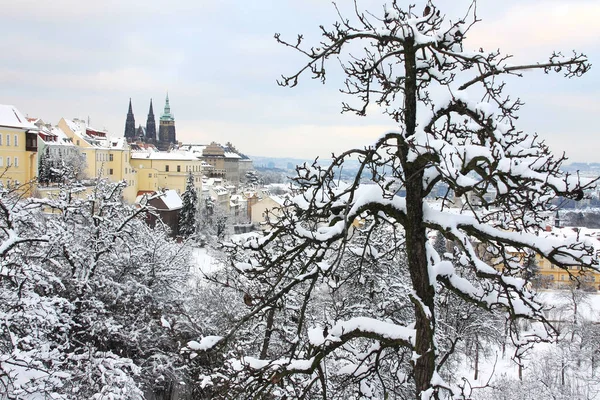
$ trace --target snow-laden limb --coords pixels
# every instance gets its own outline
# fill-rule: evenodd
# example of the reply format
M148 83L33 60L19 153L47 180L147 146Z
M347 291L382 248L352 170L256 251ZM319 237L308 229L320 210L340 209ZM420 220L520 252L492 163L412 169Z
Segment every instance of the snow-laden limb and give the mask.
M292 42L276 39L308 58L295 74L281 78L280 85L294 87L305 72L324 82L330 59L340 60L346 77L341 91L354 96L356 104L342 104L342 111L365 115L370 104L376 103L399 124L397 131L384 134L373 145L334 156L330 165L308 164L298 167L295 182L300 189L264 237L250 237L228 247L234 268L221 282L236 291L248 310L223 337L223 345L233 341L239 333L261 329L262 339L250 346L255 359L234 380L252 390L281 397L326 396L334 389L348 397L350 386L363 397L406 397L409 391L417 398L454 396L453 382L440 379L442 370L462 339L460 334L441 340L440 315L448 316L440 307L451 299L464 308L475 307L465 318L479 318L480 325L501 311L506 319L506 333L517 346L517 359L532 341L546 340L553 331L534 292L530 288L523 255L538 254L564 269L572 265L596 269L595 247L584 240L559 241L542 234L557 195L578 200L595 184L561 172L560 167L565 157L554 157L538 136L517 129L517 112L523 103L505 93L504 75L520 77L523 71L562 72L568 77L579 77L591 67L583 54L574 53L570 58L554 54L545 62L512 65L501 51L468 50L464 40L477 20L475 1L461 19L445 17L430 0L422 10L393 1L381 11L361 11L355 1L348 11L336 5L339 19L331 28L320 27L324 39L315 47L304 48L302 35ZM414 335L385 338L379 329L389 324L414 330ZM358 170L352 178L340 183L341 170L348 159L358 160ZM518 324L522 318L540 323L538 331L521 334ZM292 365L296 361L306 367L309 359L311 368L267 373L272 366ZM429 240L432 234L448 243L447 249L436 249ZM440 200L438 209L426 203L436 193ZM489 337L488 330L469 328ZM352 371L332 376L328 371Z
M204 351L209 350L216 345L219 341L223 339L221 336L206 336L201 339L200 342L193 340L188 342L187 345L188 348L195 351Z

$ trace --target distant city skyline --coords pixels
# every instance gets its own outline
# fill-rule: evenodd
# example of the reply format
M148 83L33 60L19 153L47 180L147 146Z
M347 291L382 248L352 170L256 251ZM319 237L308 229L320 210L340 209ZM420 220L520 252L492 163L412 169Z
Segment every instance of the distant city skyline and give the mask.
M353 100L338 93L344 79L333 59L324 86L306 76L295 89L279 88L275 82L279 76L295 72L304 61L298 54L275 43L272 35L276 32L291 40L299 33L304 34L307 44L317 44L320 24L330 26L335 20L335 10L330 3L314 0L291 2L264 0L250 2L234 1L178 0L168 3L154 0L94 3L71 0L58 0L50 3L21 0L3 5L4 23L0 49L5 56L0 71L0 104L12 104L24 113L56 124L61 117L90 119L93 127L107 129L112 137L122 137L130 98L137 125L145 125L150 99L161 110L167 91L176 120L178 141L199 143L231 142L245 154L305 158L326 157L349 148L369 145L384 132L396 128L391 120L374 107L370 116L340 115L341 102ZM599 162L600 132L596 119L600 111L600 30L600 4L595 0L556 1L552 0L497 1L481 0L478 4L478 17L483 20L468 35L467 47L501 50L515 55L514 63L546 60L554 49L568 54L572 49L586 53L594 67L584 78L568 80L557 74L546 76L541 72L528 72L524 78L509 81L509 91L524 101L519 128L538 133L556 153L566 151L570 162ZM438 2L438 6L451 18L462 17L470 1ZM358 1L360 7L379 12L382 2L370 0Z

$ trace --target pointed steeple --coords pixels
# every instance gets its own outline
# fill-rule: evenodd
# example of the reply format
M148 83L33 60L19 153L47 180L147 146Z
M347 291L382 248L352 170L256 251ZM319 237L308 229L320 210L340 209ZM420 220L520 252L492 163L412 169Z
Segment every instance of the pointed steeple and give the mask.
M127 114L125 127L124 136L128 141L132 141L135 140L136 131L134 115L133 115L131 98L130 97L129 102L128 114Z
M155 143L156 139L156 126L155 117L153 111L153 107L152 100L151 98L148 116L146 126L146 134L145 138L147 143Z
M167 91L166 97L166 101L164 110L165 114L170 114L170 107L168 93Z
M171 113L169 98L168 96L168 92L167 92L165 104L164 109L164 111L160 118L161 121L174 121L174 117Z

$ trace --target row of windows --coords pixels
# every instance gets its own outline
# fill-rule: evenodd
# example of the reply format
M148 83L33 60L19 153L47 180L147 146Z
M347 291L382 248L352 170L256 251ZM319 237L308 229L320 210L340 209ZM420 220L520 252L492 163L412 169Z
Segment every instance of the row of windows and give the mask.
M197 172L201 171L200 166L186 166L186 172ZM169 172L170 171L170 167L171 166L167 165L165 167L165 172ZM181 172L181 166L179 165L176 166L176 171L179 172Z
M186 172L200 172L200 166L198 165L194 165L196 166L186 166Z
M19 166L19 161L18 157L14 157L14 160L12 166L17 167ZM6 167L10 167L11 165L11 157L7 156L6 159ZM4 167L4 158L0 156L0 167Z
M114 155L112 154L96 153L96 161L114 161Z
M6 142L6 146L10 146L11 144L11 136L8 134L6 134L4 138L5 138ZM14 142L13 142L15 147L18 147L18 137L19 137L16 133L14 136ZM3 145L3 136L0 132L0 145Z

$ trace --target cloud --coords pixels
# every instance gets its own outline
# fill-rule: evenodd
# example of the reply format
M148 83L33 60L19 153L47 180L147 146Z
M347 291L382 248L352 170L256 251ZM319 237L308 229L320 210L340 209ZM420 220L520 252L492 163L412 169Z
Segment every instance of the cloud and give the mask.
M530 50L536 53L540 51L547 52L553 49L568 51L575 48L582 51L587 47L600 45L600 27L600 4L596 1L554 1L521 2L508 6L498 19L493 13L498 10L489 9L478 15L483 21L475 26L469 33L467 43L477 48L482 47L489 50L499 48L504 51Z
M123 17L142 18L146 15L167 15L197 11L209 13L217 7L218 3L210 0L172 0L168 2L160 0L111 0L97 1L63 0L44 1L34 0L19 0L3 4L3 18L12 18L31 21L46 22L57 20L69 24L93 24L100 20L121 18Z
M31 72L5 68L0 69L0 83L8 85L20 84L20 85L61 90L70 89L81 91L112 91L129 92L156 88L159 83L147 71L140 68L127 67L110 70L101 70L94 72L85 74L59 73L48 74L43 72Z

